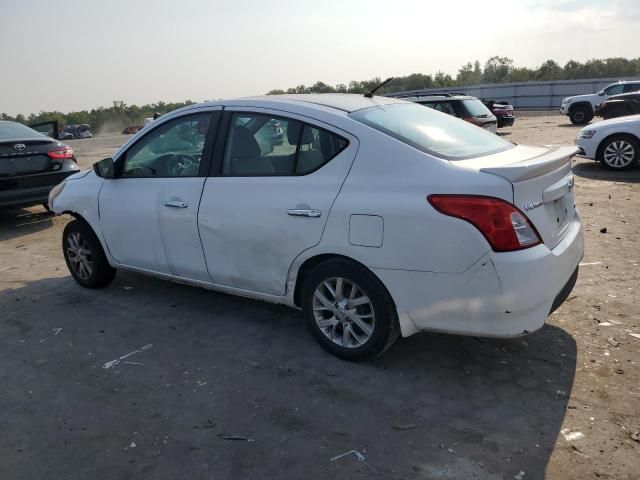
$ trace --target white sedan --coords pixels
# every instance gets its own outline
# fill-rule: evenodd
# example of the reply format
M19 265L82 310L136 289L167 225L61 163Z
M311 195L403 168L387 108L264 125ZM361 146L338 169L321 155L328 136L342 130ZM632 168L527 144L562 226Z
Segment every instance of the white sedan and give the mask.
M469 335L509 337L536 331L571 292L583 253L582 227L574 202L570 158L577 148L517 146L459 119L419 105L392 98L326 94L258 97L193 105L164 115L134 136L112 155L53 189L49 204L56 213L73 215L63 234L63 253L71 274L82 287L105 287L121 269L300 308L311 333L328 352L351 361L379 356L400 334L405 337L424 330Z
M580 149L577 155L599 161L607 168L614 170L626 170L637 164L640 159L640 115L632 115L603 121L595 123L581 129L576 137L576 143Z

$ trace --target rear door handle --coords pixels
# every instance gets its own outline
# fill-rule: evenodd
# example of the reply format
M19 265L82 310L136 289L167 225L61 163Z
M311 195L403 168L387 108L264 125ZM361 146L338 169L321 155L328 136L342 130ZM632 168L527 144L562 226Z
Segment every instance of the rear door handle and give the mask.
M306 217L317 218L321 217L322 213L320 210L312 209L290 209L287 213L291 216L302 216Z
M165 208L166 207L177 208L187 208L188 206L188 202L184 201L169 201L164 203Z

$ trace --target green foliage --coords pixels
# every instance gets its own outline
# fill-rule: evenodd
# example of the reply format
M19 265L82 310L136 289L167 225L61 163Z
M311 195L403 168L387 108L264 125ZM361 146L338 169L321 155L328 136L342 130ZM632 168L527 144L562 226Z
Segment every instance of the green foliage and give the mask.
M115 132L121 131L124 127L134 125L143 125L144 118L153 117L156 112L162 114L195 103L189 100L184 102L170 103L160 102L143 106L127 105L122 101L114 100L111 107L101 107L96 109L70 112L66 114L58 111L42 112L26 116L20 113L15 117L0 112L0 120L13 120L25 124L33 124L57 119L61 127L72 124L89 124L95 133L104 131Z
M417 73L395 78L376 92L380 94L441 87L451 87L492 83L520 82L546 80L606 78L624 78L640 76L640 58L630 59L622 58L592 59L583 63L571 60L562 67L551 58L535 69L514 66L513 60L507 57L493 56L486 63L483 70L479 61L468 62L460 67L455 77L440 71L433 75ZM62 126L70 124L89 124L95 133L106 131L120 131L126 126L143 124L144 118L152 117L156 112L162 114L195 103L189 100L184 102L172 103L159 102L143 106L127 105L122 100L114 100L112 106L66 113L55 111L27 115L19 114L13 117L5 113L0 113L0 120L13 120L26 124L37 123L54 119ZM351 81L347 84L330 85L320 81L310 86L300 85L292 88L271 90L267 95L307 93L366 93L382 82L382 78L376 77L370 80L358 81Z
M535 69L514 66L513 60L507 57L493 56L485 64L484 69L478 60L468 62L460 67L455 77L440 71L433 75L417 73L395 78L376 93L381 94L441 87L451 87L495 83L520 82L546 80L605 78L620 78L640 76L640 58L630 59L621 58L595 59L582 63L571 60L563 67L550 58ZM309 87L302 85L284 90L271 90L268 95L288 93L365 93L382 81L378 76L370 80L349 82L348 86L344 84L332 86L319 81Z

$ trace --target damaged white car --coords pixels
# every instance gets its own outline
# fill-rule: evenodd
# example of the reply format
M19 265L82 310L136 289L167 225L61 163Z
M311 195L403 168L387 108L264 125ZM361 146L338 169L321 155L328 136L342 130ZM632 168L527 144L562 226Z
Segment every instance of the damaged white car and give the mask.
M399 99L328 94L271 96L192 105L163 116L89 171L72 176L52 191L49 206L57 213L75 216L64 231L63 252L72 276L83 286L93 288L108 285L119 268L221 291L301 308L310 331L326 350L346 360L360 360L381 354L396 338L430 330L467 335L510 337L535 331L569 294L575 282L583 248L582 226L575 208L570 160L576 147L521 147L454 117ZM282 142L260 143L275 122L282 128Z

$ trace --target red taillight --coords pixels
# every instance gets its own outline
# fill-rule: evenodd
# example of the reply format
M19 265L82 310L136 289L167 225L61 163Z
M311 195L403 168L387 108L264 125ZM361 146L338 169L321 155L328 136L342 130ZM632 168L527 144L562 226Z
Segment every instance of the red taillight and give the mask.
M440 213L467 221L476 227L485 237L494 251L504 252L518 250L532 247L541 243L541 239L535 228L530 222L523 212L513 205L499 198L471 195L428 195L427 200Z
M72 148L68 146L64 146L48 152L47 151L47 155L51 158L56 160L69 159L74 159L74 153Z

